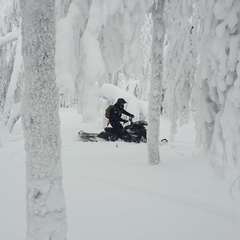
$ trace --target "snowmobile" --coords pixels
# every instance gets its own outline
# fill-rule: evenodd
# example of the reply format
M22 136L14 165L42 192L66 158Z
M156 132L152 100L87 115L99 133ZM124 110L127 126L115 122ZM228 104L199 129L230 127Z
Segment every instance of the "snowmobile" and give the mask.
M129 117L128 123L122 130L120 134L116 134L113 129L112 127L107 127L103 129L105 130L99 133L89 133L85 132L82 130L78 132L78 134L82 141L88 142L86 141L97 142L102 140L109 141L116 141L120 139L126 142L134 142L138 143L142 142L146 143L147 141L147 134L146 129L148 124L147 122L143 120L138 120L140 121L133 122L131 117Z

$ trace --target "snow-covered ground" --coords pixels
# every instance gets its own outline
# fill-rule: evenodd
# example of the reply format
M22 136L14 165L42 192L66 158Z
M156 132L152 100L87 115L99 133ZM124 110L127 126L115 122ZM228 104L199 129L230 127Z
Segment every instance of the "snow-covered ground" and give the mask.
M63 180L65 192L67 209L68 231L68 240L164 240L240 240L240 193L231 185L240 173L240 168L227 169L225 181L216 179L206 160L193 145L195 134L194 125L190 124L180 129L174 142L160 146L161 164L154 166L148 164L147 155L147 145L143 143L107 142L88 143L79 141L77 132L82 129L86 131L97 132L102 131L100 126L81 123L81 118L74 109L61 109ZM0 240L24 240L26 227L25 212L25 159L24 144L22 136L21 123L18 122L9 140L0 150ZM161 138L169 138L169 124L167 120L161 119Z

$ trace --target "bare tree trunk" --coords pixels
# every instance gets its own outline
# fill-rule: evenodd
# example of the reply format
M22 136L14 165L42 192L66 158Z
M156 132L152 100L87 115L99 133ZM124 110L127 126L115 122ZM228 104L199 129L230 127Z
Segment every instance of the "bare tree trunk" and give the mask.
M25 140L26 158L26 197L27 219L27 240L66 240L66 219L65 202L62 181L61 158L61 146L60 127L59 110L58 106L59 102L59 96L55 78L55 63L54 59L55 55L55 0L21 0L22 16L22 30L23 44L22 49L23 53L24 71L25 87L22 105L22 120Z
M159 145L159 134L160 114L161 110L162 88L163 66L163 53L164 31L164 17L165 0L156 0L152 8L153 27L152 46L152 74L150 84L149 109L149 113L148 142L148 159L150 164L157 164L160 162Z

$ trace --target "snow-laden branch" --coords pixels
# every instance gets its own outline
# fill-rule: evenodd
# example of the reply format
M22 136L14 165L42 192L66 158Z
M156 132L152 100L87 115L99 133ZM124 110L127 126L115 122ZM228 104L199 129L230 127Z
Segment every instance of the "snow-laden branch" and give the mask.
M99 95L104 98L107 99L109 104L111 104L115 103L118 98L124 98L127 102L127 111L134 114L136 120L140 118L145 119L147 118L148 112L148 103L145 101L137 99L135 96L129 93L114 85L105 83L106 84L103 84L99 91Z
M6 44L17 39L18 39L19 35L19 32L17 31L13 31L15 32L11 32L2 37L0 37L0 47L1 47Z
M12 131L14 127L14 126L20 117L20 108L21 104L20 102L18 103L13 105L2 114L0 121L0 146L2 146L6 140L7 140L9 135Z

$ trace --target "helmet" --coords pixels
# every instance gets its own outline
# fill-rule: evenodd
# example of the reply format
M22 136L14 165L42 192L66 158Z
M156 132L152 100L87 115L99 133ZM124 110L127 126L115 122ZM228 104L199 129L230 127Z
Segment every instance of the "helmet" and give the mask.
M121 105L127 103L123 98L120 98L117 100L117 104Z

